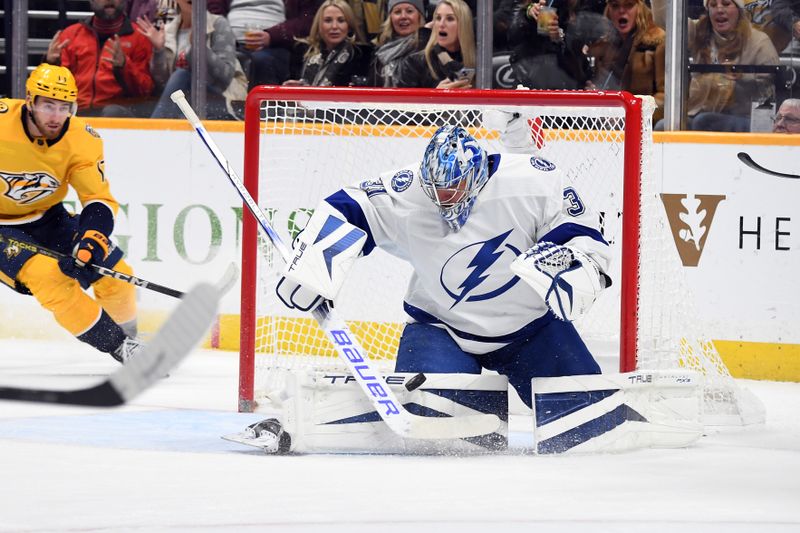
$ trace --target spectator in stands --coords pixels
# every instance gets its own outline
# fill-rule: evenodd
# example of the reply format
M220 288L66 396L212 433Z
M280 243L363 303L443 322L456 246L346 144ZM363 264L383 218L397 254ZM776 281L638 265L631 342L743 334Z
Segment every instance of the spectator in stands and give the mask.
M773 133L785 133L800 134L800 99L796 98L791 98L783 101L778 111L774 118L773 127Z
M650 0L648 3L653 14L656 25L665 29L667 22L667 8L672 0ZM685 16L692 19L697 19L705 13L704 0L686 0L685 11Z
M800 9L800 3L796 0L744 0L745 11L753 27L767 34L776 49L779 53L785 49L792 39L793 25L796 20L792 10L792 2Z
M152 114L151 118L177 118L181 116L180 110L170 99L171 93L179 89L189 94L191 87L191 45L192 13L191 0L177 0L178 10L176 17L164 26L158 28L145 19L139 19L140 30L152 43L154 51L151 66L153 77L161 91L161 95ZM236 56L234 35L225 17L207 13L206 27L207 57L207 117L211 119L229 119L235 116L230 105L231 100L245 100L247 92L247 81Z
M244 46L251 50L248 71L248 77L250 81L250 88L262 84L279 84L290 78L291 54L298 39L305 39L309 34L314 16L323 0L283 0L285 21L257 30L251 30L244 40ZM242 6L258 4L259 0L231 0L231 8L228 17L237 10ZM271 3L275 0L260 0L261 3Z
M689 20L688 33L689 54L694 64L731 65L769 65L778 64L778 55L767 34L753 28L744 12L743 0L706 0L707 13L696 20ZM762 103L774 94L773 78L771 74L719 73L704 73L694 72L691 77L688 100L689 129L708 131L723 131L746 132L750 130L750 116L753 103Z
M389 14L383 24L381 32L375 41L377 47L374 54L368 81L370 86L398 87L397 77L399 64L411 54L423 50L430 37L430 30L424 27L424 8L422 0L389 0L388 8Z
M517 1L515 0L497 0L494 2L493 25L493 51L496 52L508 50L508 33L510 29L514 11Z
M148 21L155 22L159 17L162 5L164 3L163 10L165 13L168 8L166 3L173 3L175 0L127 0L125 7L125 14L131 21L136 21L140 18L146 18Z
M355 19L355 27L359 28L362 34L366 37L367 41L371 41L377 37L382 30L382 26L387 16L389 10L387 0L347 0L353 11Z
M304 55L304 63L300 79L285 81L285 85L335 86L347 86L356 83L353 76L364 79L369 58L365 56L365 52L355 45L365 42L363 36L355 25L355 16L346 0L325 0L318 10L312 22L309 38L299 40L308 47Z
M533 1L523 0L515 10L510 29L508 43L512 53L510 58L514 74L518 82L530 88L543 89L584 89L591 76L590 62L584 51L586 46L609 35L611 28L608 19L602 16L602 7L592 0L550 0L547 5L544 0ZM547 32L540 31L538 25L540 15L546 8L555 8L555 16L548 14L549 22L545 24Z
M247 66L251 77L258 77L259 83L268 84L279 84L289 77L290 52L289 48L270 46L271 41L267 29L272 28L286 21L285 7L283 0L230 0L227 17L238 43L238 54L243 63Z
M49 44L46 54L46 63L67 67L74 75L78 88L78 114L85 116L105 116L128 117L136 116L138 107L153 91L153 82L149 70L152 48L150 41L139 33L137 25L124 15L124 0L90 0L90 6L95 15L85 20L71 25L56 33Z
M434 12L430 37L424 50L412 54L400 63L397 78L399 87L422 87L451 89L472 87L475 73L476 55L472 13L464 0L441 0Z
M771 0L771 10L778 26L785 26L788 22L791 41L787 47L781 48L776 47L779 53L785 53L796 56L800 56L800 0Z
M663 115L663 110L665 79L665 48L666 34L664 30L655 25L651 10L643 0L609 0L604 13L614 26L609 38L593 43L589 49L589 57L596 57L596 66L593 79L587 84L587 88L597 90L621 89L636 94L653 95L658 107L653 120L659 120Z

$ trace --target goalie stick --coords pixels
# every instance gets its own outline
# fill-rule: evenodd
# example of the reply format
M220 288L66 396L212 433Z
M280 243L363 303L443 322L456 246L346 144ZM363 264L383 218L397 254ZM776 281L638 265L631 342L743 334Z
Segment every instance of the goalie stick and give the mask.
M0 386L0 399L20 401L101 407L110 407L122 405L153 385L184 359L207 331L216 315L219 299L232 285L237 277L237 269L232 264L217 286L206 283L199 284L187 292L176 309L157 332L138 353L101 383L84 389L68 390L55 390Z
M795 174L783 173L771 170L764 167L755 162L749 154L745 152L739 152L737 156L739 160L752 169L773 176L794 179L800 179L800 175Z
M117 279L127 283L180 299L184 296L183 292L148 281L132 275L94 264L88 265L100 275ZM43 256L58 260L67 256L61 253L36 244L6 237L0 234L0 243L4 243L8 246L17 246Z
M502 422L495 414L483 414L454 417L424 417L410 413L402 405L374 367L366 352L343 320L338 318L332 308L324 302L311 313L323 330L377 412L393 432L404 437L422 439L443 439L473 437L496 432ZM227 159L213 140L186 99L181 90L171 93L171 98L181 110L239 194L265 234L279 253L285 262L292 259L288 249L247 190Z

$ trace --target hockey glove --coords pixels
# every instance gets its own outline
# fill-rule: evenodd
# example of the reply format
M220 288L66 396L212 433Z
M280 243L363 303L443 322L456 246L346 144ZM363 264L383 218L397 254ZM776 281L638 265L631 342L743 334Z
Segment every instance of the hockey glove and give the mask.
M95 230L87 230L75 245L72 256L61 258L58 263L61 270L64 274L77 280L84 289L88 288L99 276L91 267L92 264L100 264L108 256L109 240L104 234Z
M516 258L511 265L511 270L533 288L542 298L554 314L561 320L573 321L586 314L604 286L602 281L600 272L595 262L585 254L571 247L558 245L548 242L540 242Z

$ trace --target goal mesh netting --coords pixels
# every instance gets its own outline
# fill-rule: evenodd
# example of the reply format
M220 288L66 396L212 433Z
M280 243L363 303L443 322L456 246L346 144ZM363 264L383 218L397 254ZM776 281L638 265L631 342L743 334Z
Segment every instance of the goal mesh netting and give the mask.
M249 96L246 122L245 183L275 229L288 244L305 225L318 202L346 184L372 179L385 171L419 164L426 144L437 127L447 124L465 126L490 153L505 151L497 131L484 128L484 112L495 108L518 113L528 121L536 155L554 162L601 218L603 235L612 247L614 260L610 274L615 284L604 292L588 315L576 325L590 347L601 346L619 354L621 371L691 368L704 376L706 423L743 425L764 419L759 402L735 383L694 313L692 301L659 195L661 186L652 178L652 99L633 97L625 93L593 93L533 91L472 91L327 89L313 88L258 88ZM243 236L242 321L240 385L240 410L248 411L280 388L285 371L311 369L343 372L345 368L311 316L286 309L273 292L283 265L280 255L257 231L253 220L246 214ZM405 317L402 302L411 267L378 249L355 263L336 302L337 314L346 320L371 357L383 371L391 371Z

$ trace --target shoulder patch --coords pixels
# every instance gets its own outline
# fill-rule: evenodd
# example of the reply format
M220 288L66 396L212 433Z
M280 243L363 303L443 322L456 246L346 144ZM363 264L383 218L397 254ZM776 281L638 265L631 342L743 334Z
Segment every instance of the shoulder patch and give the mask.
M555 164L545 159L539 157L534 156L529 159L531 164L534 168L543 171L550 171L555 170L556 166Z
M388 194L383 184L383 182L379 179L374 179L372 180L364 180L359 184L359 188L365 192L369 198L381 194Z
M392 189L396 192L402 192L409 188L413 181L414 173L410 170L401 170L392 177L391 184Z
M91 135L97 138L100 138L100 135L87 123L85 126L86 131Z
M4 102L0 102L0 113L6 113L9 109L8 105Z

